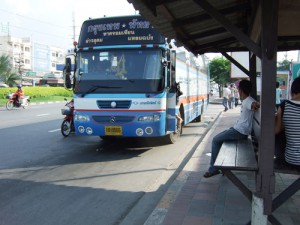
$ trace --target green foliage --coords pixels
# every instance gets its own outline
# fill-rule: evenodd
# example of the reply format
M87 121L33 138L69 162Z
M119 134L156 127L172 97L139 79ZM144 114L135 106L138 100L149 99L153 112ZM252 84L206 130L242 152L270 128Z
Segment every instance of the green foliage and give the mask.
M12 86L18 82L16 81L20 79L19 78L18 74L14 71L10 62L9 56L7 55L1 55L0 58L0 80L11 87Z
M290 67L291 62L289 60L285 59L283 61L279 62L277 62L277 70L280 71L287 71L291 68Z
M71 97L73 96L73 92L66 89L62 87L23 87L23 89L25 93L26 96L30 96L32 99L37 98L45 97L56 96ZM15 92L18 89L15 87L13 88L0 88L0 99L5 99L7 94Z
M218 86L223 86L227 83L230 82L230 61L222 57L223 58L216 58L211 61L209 66L210 72L210 78L212 82L214 82L218 84Z

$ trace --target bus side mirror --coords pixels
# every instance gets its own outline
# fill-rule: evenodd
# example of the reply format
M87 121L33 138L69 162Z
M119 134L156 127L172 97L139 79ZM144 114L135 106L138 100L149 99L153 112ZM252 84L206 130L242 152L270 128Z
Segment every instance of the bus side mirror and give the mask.
M72 87L71 80L71 58L66 58L65 61L65 66L63 74L65 87L68 89L70 89Z

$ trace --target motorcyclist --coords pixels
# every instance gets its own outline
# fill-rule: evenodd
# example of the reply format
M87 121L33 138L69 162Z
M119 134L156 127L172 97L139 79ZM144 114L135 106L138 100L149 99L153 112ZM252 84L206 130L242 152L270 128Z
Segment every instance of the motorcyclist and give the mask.
M16 99L16 103L19 104L20 104L20 99L24 98L24 89L23 91L22 86L20 83L17 87L19 88L17 90L14 94L14 98Z

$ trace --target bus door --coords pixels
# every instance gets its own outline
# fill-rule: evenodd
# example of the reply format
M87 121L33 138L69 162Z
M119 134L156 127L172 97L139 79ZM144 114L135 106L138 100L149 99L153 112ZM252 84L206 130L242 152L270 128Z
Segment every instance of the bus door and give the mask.
M168 66L167 64L168 69L167 70L167 91L168 89L167 96L167 104L166 108L167 112L166 120L166 131L174 132L176 129L177 120L176 118L176 114L178 114L178 109L177 104L179 97L176 96L176 67L176 52L177 51L173 50L168 52L167 56Z

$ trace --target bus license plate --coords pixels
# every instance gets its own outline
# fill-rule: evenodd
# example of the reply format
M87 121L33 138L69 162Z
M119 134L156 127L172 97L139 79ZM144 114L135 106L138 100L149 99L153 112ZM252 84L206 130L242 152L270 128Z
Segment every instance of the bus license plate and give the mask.
M122 127L120 126L105 126L105 135L120 135L118 136L122 135Z

